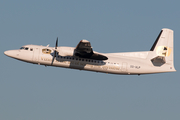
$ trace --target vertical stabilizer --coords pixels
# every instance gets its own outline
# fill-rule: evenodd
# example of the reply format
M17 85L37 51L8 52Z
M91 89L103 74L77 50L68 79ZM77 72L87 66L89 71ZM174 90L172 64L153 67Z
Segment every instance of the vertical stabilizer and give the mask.
M165 28L163 29L162 29L156 40L150 50L151 55L150 53L149 59L150 57L151 59L151 60L154 66L159 66L159 67L163 65L167 65L171 66L171 70L174 71L175 71L174 66L174 59L173 54L174 56L173 40L174 39L173 36L173 30L172 30Z

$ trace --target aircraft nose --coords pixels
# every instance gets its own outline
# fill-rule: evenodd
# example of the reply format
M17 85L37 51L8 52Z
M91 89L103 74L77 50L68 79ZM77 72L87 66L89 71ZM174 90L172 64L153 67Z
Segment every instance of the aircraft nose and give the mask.
M9 52L9 51L5 51L4 53L7 57Z
M4 54L7 55L7 51L5 51Z
M13 57L15 55L14 50L7 50L9 51L5 51L4 53L6 56Z

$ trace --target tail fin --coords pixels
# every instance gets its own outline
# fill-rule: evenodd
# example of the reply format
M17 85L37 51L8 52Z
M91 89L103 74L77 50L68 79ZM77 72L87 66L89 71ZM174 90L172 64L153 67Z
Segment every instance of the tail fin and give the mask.
M173 30L168 29L164 28L165 29L162 29L156 40L150 50L150 54L151 53L149 57L151 57L151 60L154 66L161 66L165 64L166 65L170 65L171 67L169 68L173 71L175 71L174 66L174 58L173 54L174 56L173 40Z

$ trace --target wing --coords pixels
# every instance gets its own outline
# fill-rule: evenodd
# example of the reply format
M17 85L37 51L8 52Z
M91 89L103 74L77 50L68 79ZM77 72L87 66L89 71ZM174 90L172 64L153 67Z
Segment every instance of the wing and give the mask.
M91 59L100 60L106 60L109 59L105 56L97 53L94 53L92 48L90 42L86 40L81 40L77 46L74 51L74 55L79 57Z

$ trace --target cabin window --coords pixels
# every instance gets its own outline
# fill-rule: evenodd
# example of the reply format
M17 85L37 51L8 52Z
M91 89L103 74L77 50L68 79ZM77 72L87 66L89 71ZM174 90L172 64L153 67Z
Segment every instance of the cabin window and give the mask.
M33 51L33 48L30 48L30 51Z

